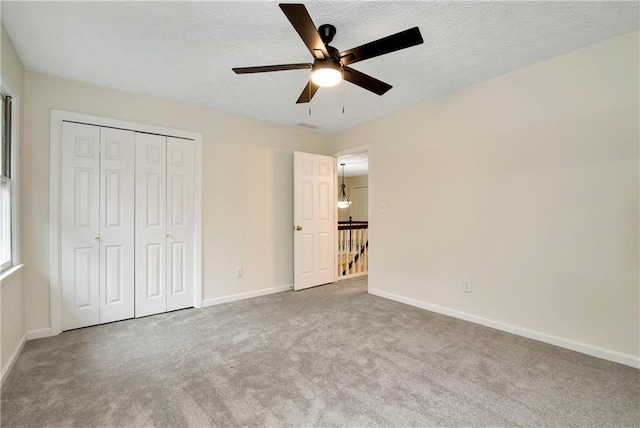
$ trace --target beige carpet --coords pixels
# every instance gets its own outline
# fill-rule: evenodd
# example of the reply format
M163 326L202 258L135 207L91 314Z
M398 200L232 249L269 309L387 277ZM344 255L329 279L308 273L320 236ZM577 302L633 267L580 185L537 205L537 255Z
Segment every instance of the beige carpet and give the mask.
M29 341L1 392L2 427L69 426L170 426L174 427L291 426L405 427L410 426L638 426L640 422L640 375L638 370L389 301L366 293L366 276L300 292L288 292L197 310L188 310L68 332L56 337Z

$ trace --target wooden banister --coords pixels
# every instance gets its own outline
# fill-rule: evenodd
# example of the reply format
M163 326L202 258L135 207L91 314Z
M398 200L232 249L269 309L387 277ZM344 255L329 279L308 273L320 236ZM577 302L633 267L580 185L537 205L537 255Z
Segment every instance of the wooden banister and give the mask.
M350 217L350 221L338 221L338 277L343 278L368 274L368 221L355 221Z

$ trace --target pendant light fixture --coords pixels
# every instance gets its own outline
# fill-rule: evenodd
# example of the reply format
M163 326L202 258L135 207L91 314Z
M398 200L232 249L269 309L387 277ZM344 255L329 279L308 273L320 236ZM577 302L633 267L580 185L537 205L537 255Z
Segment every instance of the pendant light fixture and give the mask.
M342 182L339 194L338 195L338 200L337 204L338 208L346 208L350 206L351 202L347 196L346 191L345 193L344 174L344 169L345 163L341 163L342 169Z

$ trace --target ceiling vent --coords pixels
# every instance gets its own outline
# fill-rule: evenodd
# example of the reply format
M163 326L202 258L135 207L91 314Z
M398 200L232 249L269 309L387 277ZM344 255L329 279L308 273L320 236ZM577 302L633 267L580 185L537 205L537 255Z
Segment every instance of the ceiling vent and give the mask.
M302 122L296 124L301 127L313 130L317 130L319 127L316 125L306 123Z

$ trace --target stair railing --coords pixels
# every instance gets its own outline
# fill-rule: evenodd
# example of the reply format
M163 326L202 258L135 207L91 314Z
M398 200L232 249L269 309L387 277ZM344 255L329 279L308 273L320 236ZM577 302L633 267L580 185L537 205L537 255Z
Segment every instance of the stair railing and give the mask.
M338 221L338 280L356 276L365 275L368 273L368 221L354 221L350 219L349 221Z

